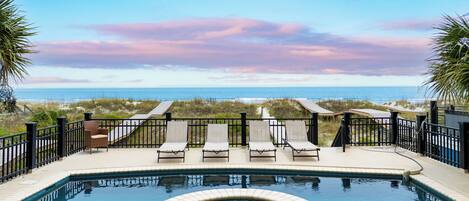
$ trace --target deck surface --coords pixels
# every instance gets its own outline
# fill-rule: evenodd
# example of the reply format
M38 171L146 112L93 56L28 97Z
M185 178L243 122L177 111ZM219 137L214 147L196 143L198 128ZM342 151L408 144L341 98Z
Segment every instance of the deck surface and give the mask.
M290 148L278 148L277 163L270 159L255 159L249 163L247 148L230 148L230 163L223 159L212 159L202 162L201 148L191 148L186 154L186 162L182 164L181 160L163 160L158 163L156 161L156 152L157 148L111 149L107 152L102 150L89 154L89 152L81 152L70 156L58 161L34 170L30 173L19 177L0 185L0 200L19 200L50 185L71 174L102 172L167 169L182 168L186 169L201 168L271 168L301 170L326 171L354 173L401 174L405 171L415 171L419 169L418 165L410 160L392 152L395 148L389 147L356 147L348 148L344 154L340 148L323 147L320 152L321 160L306 158L302 158L292 161ZM460 200L469 200L469 175L461 170L410 152L405 153L418 161L425 167L421 174L410 176L421 182L429 185L445 194Z

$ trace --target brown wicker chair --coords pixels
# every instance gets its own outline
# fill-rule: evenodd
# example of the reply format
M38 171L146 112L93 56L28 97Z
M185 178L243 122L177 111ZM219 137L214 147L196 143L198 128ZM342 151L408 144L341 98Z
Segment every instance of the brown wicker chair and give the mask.
M86 121L84 122L85 132L85 145L87 149L90 149L90 155L92 152L92 148L106 148L108 152L108 129L102 128L99 127L98 122L94 121Z

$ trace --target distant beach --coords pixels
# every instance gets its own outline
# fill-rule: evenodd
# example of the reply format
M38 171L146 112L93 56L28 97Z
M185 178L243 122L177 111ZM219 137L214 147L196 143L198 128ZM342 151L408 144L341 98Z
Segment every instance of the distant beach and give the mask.
M236 99L245 102L252 102L261 101L266 99L285 98L304 98L316 100L334 99L355 100L366 100L374 102L381 103L397 100L407 100L411 102L423 102L427 98L425 95L426 89L421 87L235 87L229 88L52 88L16 89L15 92L17 98L21 101L46 102L48 101L69 102L102 98L116 98L140 100L154 99L155 100L188 100L197 98L208 99L223 100Z

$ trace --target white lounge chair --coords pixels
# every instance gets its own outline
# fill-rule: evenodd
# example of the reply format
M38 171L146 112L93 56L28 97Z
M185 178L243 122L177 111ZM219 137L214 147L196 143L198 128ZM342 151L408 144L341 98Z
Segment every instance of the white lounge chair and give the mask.
M228 162L229 160L229 152L228 131L228 125L226 124L208 124L207 129L207 135L205 144L202 150L203 154L203 162L205 158L227 158ZM206 156L205 153L208 152L215 153L215 155ZM217 155L220 153L226 153L224 152L228 153L225 155Z
M276 162L276 147L272 144L270 133L269 126L268 122L262 121L250 121L249 124L249 156L250 162L252 158L274 158ZM264 152L272 152L275 154L273 155L263 155ZM252 155L252 152L256 152L260 155Z
M167 121L166 139L164 143L162 144L157 152L158 156L157 163L161 159L183 159L183 163L185 160L185 151L187 147L188 142L187 141L188 125L187 121ZM173 156L160 156L160 153L170 153L175 155ZM182 157L177 155L182 152L183 153Z
M285 145L291 147L293 160L295 160L295 157L317 157L319 161L319 154L320 148L308 141L307 134L307 130L304 121L287 121L285 122L286 128L286 139L284 139ZM316 154L300 155L295 155L295 153L299 154L302 152L308 152L306 151L311 151L316 152Z

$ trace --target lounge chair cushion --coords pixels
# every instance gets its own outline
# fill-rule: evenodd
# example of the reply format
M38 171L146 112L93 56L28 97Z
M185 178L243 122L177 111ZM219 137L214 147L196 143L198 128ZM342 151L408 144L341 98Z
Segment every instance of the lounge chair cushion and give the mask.
M106 138L109 136L105 135L91 135L91 138L94 139Z
M222 143L228 142L228 125L226 124L208 124L207 135L207 142L224 142Z
M171 142L167 142L163 144L159 149L160 152L181 152L185 151L185 149L187 145L188 144L184 142L178 143Z
M296 120L294 121L286 121L286 128L287 140L290 141L308 141L307 135L307 131L306 126L304 121L300 121Z
M250 121L249 124L249 141L252 142L271 142L270 130L269 129L269 123L265 121Z
M294 150L301 151L312 151L319 150L319 148L315 145L310 142L306 141L288 141L288 143Z
M203 148L204 151L214 152L227 151L228 151L229 147L228 142L206 142Z
M250 142L249 147L250 150L255 151L272 151L276 150L276 147L271 143L273 142Z
M165 143L170 142L176 142L180 143L183 142L187 142L187 137L188 125L187 121L169 121L167 124L167 128L166 139Z

